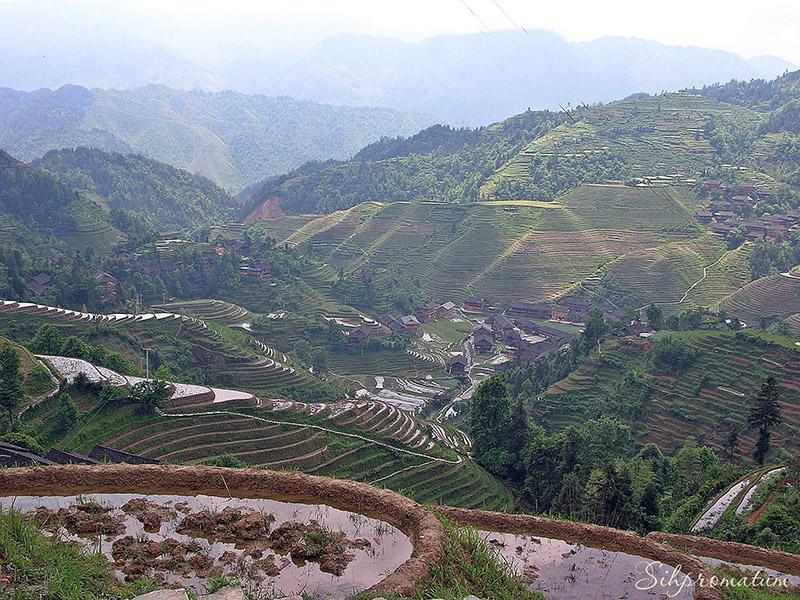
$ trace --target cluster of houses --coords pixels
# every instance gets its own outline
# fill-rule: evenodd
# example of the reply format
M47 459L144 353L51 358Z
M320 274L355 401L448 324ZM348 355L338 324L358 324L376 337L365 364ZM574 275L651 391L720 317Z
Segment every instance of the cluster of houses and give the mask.
M53 279L46 273L42 272L29 280L27 284L27 289L35 296L40 296L46 292L48 288L53 285ZM117 279L108 273L103 271L98 271L92 275L97 280L98 284L106 290L111 297L116 297L116 293Z
M760 192L755 184L746 183L733 187L720 180L710 180L705 182L705 190L716 194L709 203L707 211L697 212L695 216L698 222L711 225L711 232L726 236L733 230L742 227L745 232L745 240L752 241L765 238L781 240L786 239L789 230L800 225L800 212L770 215L756 218L737 218L737 212L753 208L759 199L767 194Z
M387 328L393 333L399 335L416 335L420 325L432 319L450 317L457 307L455 303L449 301L442 304L429 302L420 307L412 314L405 315L398 318L388 313L378 316L377 322ZM348 337L349 343L360 343L368 340L374 330L371 326L363 324L349 333Z

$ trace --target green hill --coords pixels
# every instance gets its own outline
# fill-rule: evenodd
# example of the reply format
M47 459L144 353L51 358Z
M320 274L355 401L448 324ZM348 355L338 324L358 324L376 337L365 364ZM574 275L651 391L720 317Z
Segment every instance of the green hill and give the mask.
M34 166L45 169L76 190L93 194L101 197L109 209L119 209L131 212L141 217L146 223L159 230L189 230L203 224L224 222L231 219L235 204L233 198L208 179L141 156L105 152L98 149L79 148L49 151L44 157L33 162Z
M19 245L29 251L43 255L57 251L68 252L84 248L90 244L97 252L106 252L125 236L111 224L107 212L96 203L83 196L45 171L27 165L0 150L0 242Z
M204 175L225 188L238 190L271 176L285 172L309 160L349 157L366 144L383 136L409 135L434 122L431 117L399 113L386 109L339 107L281 97L250 96L230 91L215 93L176 90L154 85L132 90L89 90L75 85L66 85L58 89L24 92L0 88L0 147L25 160L33 160L54 149L79 146L100 148L106 151L129 153L136 152L157 160Z

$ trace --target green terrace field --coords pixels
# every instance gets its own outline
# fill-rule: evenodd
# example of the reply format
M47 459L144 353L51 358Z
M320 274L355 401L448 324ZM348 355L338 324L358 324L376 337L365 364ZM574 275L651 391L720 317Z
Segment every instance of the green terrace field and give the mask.
M187 412L148 416L138 414L131 405L116 407L83 407L96 413L83 427L66 437L58 446L84 453L97 443L175 464L197 464L224 454L230 454L251 465L282 470L297 470L309 473L365 481L402 492L421 502L436 502L465 507L495 510L512 510L515 503L510 491L464 455L455 453L452 448L463 451L463 435L448 427L428 423L386 404L369 401L347 401L332 404L276 403L271 406L255 408L243 402L195 408Z
M800 313L800 277L795 276L791 277L775 274L751 282L733 294L723 300L722 307L731 315L737 317L748 324L757 325L762 317L771 318L786 319ZM790 320L795 332L799 332L800 328L797 327L798 319L796 317Z
M319 259L331 265L327 279L328 285L338 278L338 268L355 283L369 270L377 298L376 311L388 309L393 301L392 281L410 282L421 298L457 302L474 293L501 303L516 299L550 299L568 292L604 265L626 255L702 237L715 261L719 256L717 243L709 241L693 219L700 202L687 186L636 188L619 185L584 185L560 197L557 203L510 202L462 204L423 202L362 205L312 220L284 240L308 244ZM648 260L633 261L630 273L632 286L636 277L649 278ZM729 286L713 291L707 292L716 299L734 290ZM313 285L328 301L333 299L318 279ZM669 298L676 302L685 289L676 297L679 281ZM281 228L271 220L266 227ZM701 256L691 263L703 262Z
M685 241L677 242L629 253L605 265L602 270L604 280L618 286L637 299L637 307L653 303L661 305L666 315L690 308L711 306L745 285L750 277L747 271L747 256L750 246L744 245L733 251L728 251L721 239L709 234Z
M705 130L707 124L712 118L735 127L752 128L763 118L754 111L685 93L673 93L657 96L621 101L589 108L579 108L572 112L573 121L563 124L531 143L492 176L481 189L482 196L491 197L500 182L506 179L523 181L531 176L530 167L534 158L554 159L558 171L558 161L583 158L598 155L617 158L626 164L630 177L666 176L668 181L689 177L698 170L715 165L715 150L711 145Z
M592 353L576 371L550 388L539 398L534 409L539 418L556 430L601 414L619 417L630 424L636 440L643 444L654 442L665 451L673 451L690 437L720 449L731 426L745 430L749 409L748 400L754 397L768 376L777 378L782 398L781 406L783 421L773 432L773 446L787 449L800 447L800 354L791 340L754 332L682 332L670 334L696 348L697 356L691 366L682 372L668 371L652 362L653 339L630 338L605 342L600 353ZM740 436L740 449L746 453L752 449L754 442L753 431L744 431Z

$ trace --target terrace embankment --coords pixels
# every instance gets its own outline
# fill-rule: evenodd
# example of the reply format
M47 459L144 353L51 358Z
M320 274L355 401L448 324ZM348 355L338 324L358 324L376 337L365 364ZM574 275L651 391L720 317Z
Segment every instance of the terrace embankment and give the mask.
M0 495L66 495L96 493L118 493L134 491L138 494L202 494L248 498L262 498L310 504L322 504L379 518L395 526L408 535L413 546L412 557L371 589L382 594L411 595L417 582L424 581L429 574L429 565L441 558L446 540L444 529L435 515L424 507L398 494L362 483L307 475L293 472L279 472L257 469L229 469L195 466L149 465L106 465L100 466L68 465L67 466L18 468L0 470ZM466 525L485 530L540 536L638 556L680 569L683 573L709 581L715 574L706 564L684 552L740 563L753 564L800 576L800 558L786 553L702 538L655 533L642 537L635 533L595 525L562 521L533 516L472 510L441 506L436 510L459 525ZM694 586L695 600L722 600L719 592L712 587Z
M720 541L696 536L669 534L658 532L653 532L647 535L647 539L676 548L682 551L697 555L735 563L753 565L776 570L782 573L800 576L800 556L790 553L766 549L741 543Z

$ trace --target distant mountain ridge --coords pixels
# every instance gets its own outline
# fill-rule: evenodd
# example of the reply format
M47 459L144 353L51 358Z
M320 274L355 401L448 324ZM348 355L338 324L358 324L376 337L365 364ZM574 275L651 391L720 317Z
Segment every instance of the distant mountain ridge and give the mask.
M385 136L410 135L433 123L433 117L416 114L404 114L388 109L340 107L290 99L228 92L183 91L154 85L132 90L90 90L76 85L66 85L56 90L43 89L31 92L0 88L0 147L25 161L31 161L51 150L81 146L94 147L113 152L135 153L204 175L229 190L239 190L262 179L285 172L309 160L349 157L365 145Z

